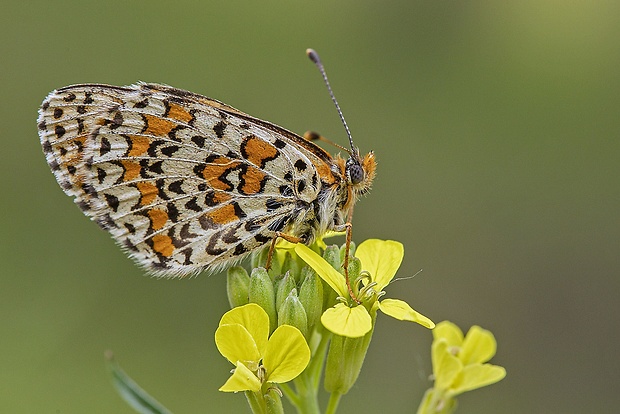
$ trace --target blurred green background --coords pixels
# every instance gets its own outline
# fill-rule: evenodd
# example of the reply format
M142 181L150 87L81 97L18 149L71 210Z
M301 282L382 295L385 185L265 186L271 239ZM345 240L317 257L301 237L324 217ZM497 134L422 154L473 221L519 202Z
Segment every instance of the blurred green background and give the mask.
M619 408L620 252L620 3L613 1L460 1L269 1L116 1L8 2L2 5L0 93L1 181L0 412L15 413L131 413L112 388L103 361L103 351L111 348L126 371L175 413L216 413L247 412L244 396L218 393L231 367L215 350L213 335L220 316L226 311L225 278L218 274L181 281L148 278L60 191L43 157L36 130L37 107L50 90L74 83L95 82L125 85L139 80L165 83L213 97L299 133L312 128L346 146L343 129L318 73L303 53L308 46L319 50L355 139L362 152L373 149L380 163L374 190L356 208L353 237L358 241L371 237L396 239L406 244L406 258L398 276L410 276L423 269L415 278L390 285L388 296L404 299L436 322L449 318L466 330L475 323L493 331L499 343L494 363L507 367L508 377L498 384L460 397L460 413L559 413L614 412ZM339 413L413 413L429 383L431 332L381 315L360 380L342 402Z

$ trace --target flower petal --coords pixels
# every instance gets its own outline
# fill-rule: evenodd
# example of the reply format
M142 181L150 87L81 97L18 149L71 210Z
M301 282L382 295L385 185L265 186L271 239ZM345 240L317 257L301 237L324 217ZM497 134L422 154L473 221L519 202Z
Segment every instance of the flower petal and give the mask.
M297 243L294 243L290 242L283 238L278 238L278 239L275 246L276 249L293 250L294 250L295 247Z
M462 362L466 365L474 363L483 363L488 361L496 354L496 340L491 332L478 326L472 326L465 337L460 351L458 355Z
M486 364L474 363L476 364L466 365L456 378L452 386L451 392L455 395L489 385L496 383L506 376L506 371L503 367L490 364Z
M256 392L260 390L262 385L260 381L253 372L246 367L243 363L237 361L236 368L232 375L219 390L225 392L234 392L250 390Z
M342 303L339 303L331 308L326 310L321 317L321 321L325 328L338 335L353 338L362 337L372 329L372 321L370 315L364 306L360 305L351 308Z
M434 340L445 339L447 342L449 347L460 347L463 342L463 334L460 328L455 324L451 322L446 320L441 322L437 324L433 331Z
M299 329L289 325L280 325L273 333L269 339L263 359L263 364L267 373L267 377L266 381L270 382L281 383L287 382L298 376L306 367L310 361L311 353L305 339Z
M342 297L348 297L348 292L344 276L335 269L324 259L319 255L303 244L300 243L295 246L295 251L302 260L315 270L320 277Z
M379 309L387 315L395 318L395 319L415 322L430 329L434 329L435 325L431 320L413 309L405 302L397 299L385 299L379 302Z
M324 239L329 238L337 237L338 236L343 236L347 233L344 231L338 232L330 230L325 233L322 237L318 238L315 242L316 246L318 246L321 250L325 250L327 246L325 242L324 243Z
M220 353L232 363L234 364L238 361L242 361L251 366L251 368L256 369L261 358L261 354L254 340L251 335L245 327L239 324L232 324L228 325L222 325L216 329L215 338L216 345Z
M431 349L433 372L435 379L434 389L447 390L452 384L454 380L463 368L461 361L449 351L449 345L446 340L442 339L433 341Z
M376 290L381 291L388 285L393 278L401 264L404 256L404 246L399 242L390 240L368 239L360 244L357 248L355 255L362 263L362 269L370 272L372 278L378 285Z
M266 312L258 305L253 302L248 304L234 308L223 315L220 321L220 326L226 324L240 324L248 331L256 344L259 353L263 355L267 343L269 332L269 318ZM236 361L237 359L231 360Z

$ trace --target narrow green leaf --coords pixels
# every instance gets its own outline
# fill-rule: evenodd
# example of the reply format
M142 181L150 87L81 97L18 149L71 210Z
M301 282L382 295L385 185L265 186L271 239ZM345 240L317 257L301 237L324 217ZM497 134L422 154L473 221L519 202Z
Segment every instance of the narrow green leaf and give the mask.
M170 414L172 413L146 392L123 371L114 360L112 352L108 351L105 354L105 358L112 377L112 382L120 396L136 411L142 414Z

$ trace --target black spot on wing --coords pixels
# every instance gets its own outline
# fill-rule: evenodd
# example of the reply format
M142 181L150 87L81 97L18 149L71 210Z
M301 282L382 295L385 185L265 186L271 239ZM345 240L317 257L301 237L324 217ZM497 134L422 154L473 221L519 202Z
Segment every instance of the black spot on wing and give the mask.
M60 140L65 133L66 132L64 127L60 125L58 125L55 127L55 131L54 131L58 139L59 138Z
M185 203L185 207L190 210L198 212L202 212L202 208L197 204L197 199L198 198L194 197Z
M236 256L238 256L249 251L242 243L240 243L236 245L236 246L233 253Z
M192 137L191 140L197 146L201 148L204 148L204 146L206 138L202 136L196 135Z
M183 181L182 180L178 180L173 182L168 185L168 189L173 192L177 194L185 194L184 190L182 188Z
M226 251L225 249L216 247L217 242L220 240L221 234L219 232L215 234L209 239L209 242L206 247L205 250L209 255L216 256L220 255Z
M307 168L307 164L303 160L299 159L294 163L295 168L300 171L305 171Z
M297 189L298 193L302 193L305 189L306 188L306 184L305 180L299 180L297 184Z
M110 141L106 137L102 137L99 149L100 156L103 156L111 151L111 145Z
M161 150L162 154L166 155L166 156L170 157L176 152L179 150L179 146L175 145L171 145L169 146L163 147Z
M214 125L213 129L217 137L221 139L222 137L223 139L225 128L226 130L227 125L224 121L220 121Z
M66 102L71 102L76 99L76 95L74 93L70 93L62 99Z
M147 98L144 98L144 99L134 104L134 108L138 108L140 109L144 108L148 106L149 102Z
M110 208L116 213L119 206L119 200L116 196L109 194L104 194L107 203Z

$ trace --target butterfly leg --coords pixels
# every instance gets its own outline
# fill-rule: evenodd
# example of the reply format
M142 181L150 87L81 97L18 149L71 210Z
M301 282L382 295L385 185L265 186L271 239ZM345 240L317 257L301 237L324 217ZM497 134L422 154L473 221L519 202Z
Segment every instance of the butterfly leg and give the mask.
M349 263L349 258L350 246L352 238L352 223L348 222L344 224L346 232L345 249L346 251L344 257L344 269L346 282L348 291L350 296L356 303L360 304L361 302L353 291L350 280L348 267Z
M281 238L291 243L298 243L303 242L302 238L294 236L279 232L276 232L275 236L272 240L269 249L266 263L265 267L268 271L270 267L273 255L278 238Z
M349 275L349 261L350 247L352 239L352 224L349 219L345 224L334 227L334 231L340 232L345 231L345 251L343 267L347 286L348 292L350 296L356 303L360 304L361 301L354 292L351 283Z

